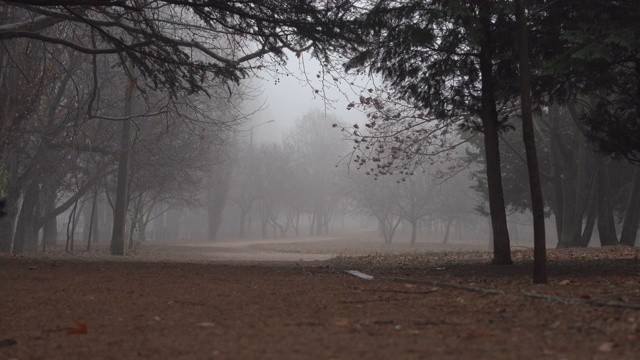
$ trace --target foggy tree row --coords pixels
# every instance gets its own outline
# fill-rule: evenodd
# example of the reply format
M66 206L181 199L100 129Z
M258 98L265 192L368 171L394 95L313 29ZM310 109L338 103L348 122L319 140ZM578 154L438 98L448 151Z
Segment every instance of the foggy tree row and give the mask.
M214 188L221 197L228 198L226 205L226 233L241 238L248 236L251 228L257 228L260 236L273 238L284 237L290 232L296 236L305 235L321 235L329 233L330 227L347 218L351 219L361 215L375 219L385 243L391 243L395 232L402 221L411 227L410 245L415 245L419 228L425 227L427 223L442 222L446 224L445 243L453 220L469 222L479 198L469 189L469 172L450 178L439 167L452 168L452 161L422 166L411 177L389 176L375 178L351 166L344 158L349 152L348 144L343 141L341 132L329 125L343 123L336 117L319 110L311 110L301 116L280 143L266 142L257 145L252 141L237 144L241 151L224 166L225 173L231 173L230 181ZM210 233L208 238L215 239L215 233ZM235 231L230 231L229 224L233 224Z
M215 160L215 154L223 139L240 117L236 108L244 90L241 85L226 85L218 79L200 80L199 85L207 94L168 93L155 87L154 80L141 77L139 68L116 55L84 53L73 48L30 39L16 39L6 43L0 56L3 67L0 81L1 91L3 159L3 194L8 215L0 220L0 251L35 251L41 231L41 249L58 244L59 232L67 232L66 249L73 249L73 233L83 211L88 243L97 236L100 215L98 202L108 203L113 215L109 219L120 219L119 228L112 231L118 239L115 253L122 253L126 236L131 241L137 228L143 236L145 225L169 206L195 204L201 180ZM97 46L98 42L92 32L70 32L62 24L50 25L40 33L60 39L79 39ZM4 6L4 20L18 27L20 17L27 21L35 15L28 10ZM59 229L56 219L63 215L68 218L66 231Z
M122 254L127 236L131 247L135 229L144 237L146 225L155 218L166 220L165 211L180 205L196 205L203 181L212 184L229 181L219 174L204 176L215 162L225 163L223 144L227 144L247 114L240 111L244 93L240 80L259 70L277 71L285 59L283 50L325 52L330 48L325 36L309 28L310 21L299 15L319 11L317 7L302 3L284 6L220 3L215 7L201 7L189 2L139 1L125 2L115 1L11 2L2 5L0 37L5 45L0 54L2 69L2 154L7 216L0 221L0 251L32 251L38 245L39 232L43 233L42 247L55 244L59 215L68 216L66 249L73 248L74 229L84 209L91 208L90 215L81 217L89 235L100 226L111 226L111 253ZM217 219L224 199L214 199L218 204L210 207L211 217ZM109 204L113 216L98 214L105 202ZM339 16L340 10L328 5L326 15Z
M521 16L525 34L521 38L514 3L482 1L471 4L443 1L378 2L362 19L368 40L347 63L348 68L380 74L388 85L381 92L363 97L351 106L364 108L369 112L368 133L355 126L348 129L362 154L358 161L363 168L378 163L371 171L381 174L405 171L432 151L439 139L444 139L445 148L455 146L457 142L473 141L481 150L476 158L487 168L478 185L488 201L494 231L494 263L511 264L505 204L531 210L530 180L524 171L533 169L521 144L538 136L537 148L542 151L539 168L534 166L545 189L546 209L555 216L560 246L587 246L596 221L602 245L618 245L616 229L620 231L622 244L635 245L638 223L638 200L634 177L635 168L612 160L611 155L637 162L638 59L637 6L634 2L606 3L593 1L573 2L530 2L525 18ZM523 135L521 129L525 111L520 112L521 96L531 92L536 119ZM519 76L530 72L531 82L526 89L519 81ZM613 171L627 175L615 183L609 174ZM483 144L473 136L476 132L482 133ZM529 50L513 56L526 46L528 40ZM530 64L530 69L522 69L522 63ZM508 133L517 127L519 133ZM544 216L540 207L537 214Z

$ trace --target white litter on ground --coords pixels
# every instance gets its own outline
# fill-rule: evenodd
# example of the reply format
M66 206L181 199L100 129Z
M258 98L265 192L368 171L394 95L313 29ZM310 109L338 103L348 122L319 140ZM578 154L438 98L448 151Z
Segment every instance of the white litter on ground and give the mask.
M370 275L368 275L356 270L346 270L345 272L360 278L367 280L373 280L374 277Z

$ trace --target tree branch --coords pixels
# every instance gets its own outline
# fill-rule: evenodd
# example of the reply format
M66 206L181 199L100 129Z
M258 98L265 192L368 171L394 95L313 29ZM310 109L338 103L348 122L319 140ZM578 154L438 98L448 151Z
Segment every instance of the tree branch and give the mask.
M6 40L20 38L26 38L43 41L44 42L62 45L70 48L82 53L89 54L114 54L123 52L123 49L116 48L106 49L99 49L89 48L61 39L47 36L27 31L12 31L8 32L0 32L0 40ZM145 41L140 43L129 45L129 47L135 48L139 48L147 46L153 43L152 41Z

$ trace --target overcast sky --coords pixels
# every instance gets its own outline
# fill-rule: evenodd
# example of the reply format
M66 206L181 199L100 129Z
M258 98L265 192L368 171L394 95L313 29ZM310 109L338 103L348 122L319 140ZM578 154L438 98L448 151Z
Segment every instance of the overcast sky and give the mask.
M249 127L254 126L254 134L256 141L280 141L282 134L287 132L304 113L312 109L319 109L336 115L344 122L350 124L356 123L364 124L365 116L356 109L350 110L346 109L350 101L357 100L358 96L346 82L342 81L339 89L332 85L324 87L325 93L330 102L325 101L322 97L314 93L314 88L322 90L322 82L318 80L317 75L321 68L318 62L307 54L300 60L293 55L289 55L288 69L292 74L288 76L280 75L277 85L272 76L267 75L261 80L256 81L256 85L260 85L264 93L260 96L259 103L264 103L265 109L254 116ZM356 84L365 84L365 80L359 80ZM274 122L263 124L273 118ZM302 65L306 71L306 78L303 72ZM311 82L311 87L307 82ZM327 126L331 126L330 121Z

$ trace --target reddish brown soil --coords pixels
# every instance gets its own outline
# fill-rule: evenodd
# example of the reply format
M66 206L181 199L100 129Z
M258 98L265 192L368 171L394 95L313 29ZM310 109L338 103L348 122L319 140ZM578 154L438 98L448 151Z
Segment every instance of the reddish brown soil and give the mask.
M528 261L501 267L487 265L485 261L455 263L448 260L425 264L425 258L440 256L432 253L379 260L375 257L362 258L351 264L349 259L336 263L222 263L209 261L171 262L150 262L129 258L124 261L0 257L0 359L313 359L638 359L640 355L640 268L636 253L614 252L599 256L604 250L590 250L585 258L562 255L559 260L550 255L551 285L531 285ZM345 273L340 269L357 264L363 271L377 276L369 282ZM526 297L531 293L560 296L547 301ZM425 283L394 282L393 277L408 277ZM583 304L562 304L559 299L579 299ZM483 293L486 289L503 291L499 294ZM444 284L452 284L466 288L450 288Z

